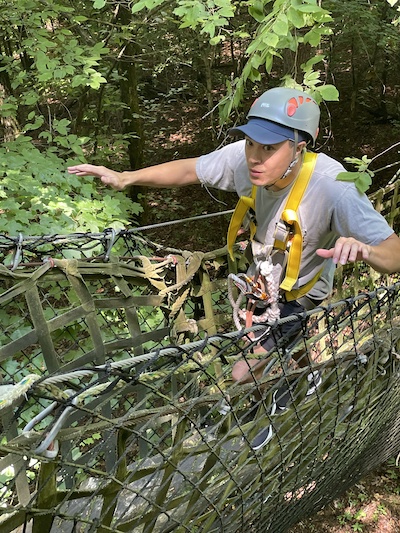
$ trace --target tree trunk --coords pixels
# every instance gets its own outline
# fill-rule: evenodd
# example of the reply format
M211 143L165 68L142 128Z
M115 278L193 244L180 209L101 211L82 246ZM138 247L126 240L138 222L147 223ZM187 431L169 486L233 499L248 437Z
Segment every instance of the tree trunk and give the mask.
M5 142L11 141L15 139L20 131L20 128L16 117L10 114L9 116L0 116L0 131L1 139ZM7 83L3 83L4 73L0 77L0 108L2 108L4 104L4 99L9 96L9 92L7 88Z
M123 53L119 59L118 66L118 71L120 75L120 93L122 102L126 105L123 111L123 134L129 134L128 154L131 170L140 169L143 165L144 133L143 122L140 116L140 110L137 87L138 85L138 80L136 64L136 57L141 51L131 38L126 44ZM129 26L132 22L132 13L125 6L120 5L118 11L118 19L123 26ZM142 191L142 187L130 187L129 194L134 201L138 201L139 195Z
M7 50L6 54L11 55L10 43L2 41L0 48L0 108L3 108L4 103L4 99L11 95L12 93L11 81L7 70L1 70L5 65L1 58L3 50ZM20 129L17 117L10 114L10 116L0 116L0 131L1 139L6 142L9 141L14 140L20 131Z
M201 56L203 61L205 77L206 95L209 120L213 137L214 137L213 118L213 112L214 104L212 92L213 84L212 71L212 67L214 62L215 54L215 47L210 46L208 43L200 43Z

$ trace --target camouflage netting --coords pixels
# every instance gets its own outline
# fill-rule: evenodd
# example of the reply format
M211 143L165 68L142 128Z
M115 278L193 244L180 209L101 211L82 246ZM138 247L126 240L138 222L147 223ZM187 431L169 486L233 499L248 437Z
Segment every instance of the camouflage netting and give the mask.
M1 279L0 415L2 423L0 453L0 531L55 532L284 532L304 517L310 516L374 468L400 451L400 421L399 404L400 282L372 277L368 271L357 271L357 290L352 296L348 291L354 272L340 272L338 297L318 309L271 324L272 334L278 336L284 322L301 322L301 334L290 344L284 335L270 354L264 378L242 386L231 381L232 364L239 358L266 357L254 348L249 335L263 326L235 332L225 284L230 270L225 249L205 253L163 249L130 231L107 231L102 234L18 238L0 237ZM257 452L249 445L259 430L271 424L273 438ZM291 394L286 410L274 409L274 400L283 385ZM323 383L309 396L309 372L319 371ZM290 354L304 350L306 366L296 366Z

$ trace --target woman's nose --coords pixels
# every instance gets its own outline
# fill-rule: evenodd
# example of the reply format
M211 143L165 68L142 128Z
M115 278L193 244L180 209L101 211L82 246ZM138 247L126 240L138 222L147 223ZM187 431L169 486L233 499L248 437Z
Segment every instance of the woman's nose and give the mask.
M252 146L249 150L248 148L247 156L248 160L254 163L258 163L261 162L261 158L259 150L253 147Z

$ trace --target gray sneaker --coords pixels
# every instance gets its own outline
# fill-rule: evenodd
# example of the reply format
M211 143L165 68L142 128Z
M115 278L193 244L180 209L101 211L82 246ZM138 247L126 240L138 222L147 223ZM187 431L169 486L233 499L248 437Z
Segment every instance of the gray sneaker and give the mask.
M286 411L288 403L289 403L292 398L292 396L291 392L294 388L293 385L290 386L286 383L276 391L275 396L276 402L276 406L278 410L278 411L282 412Z
M270 415L274 415L277 411L282 412L286 411L287 405L291 399L291 389L287 383L273 392ZM267 426L260 430L251 443L251 448L256 451L260 449L268 443L273 438L273 428L271 424L268 424ZM322 383L322 379L320 371L316 370L311 372L307 375L308 385L308 389L305 396L311 396ZM292 389L293 391L293 384Z
M308 385L308 389L305 396L309 396L315 393L318 388L321 384L322 383L322 379L321 372L317 370L311 372L307 375Z
M269 442L273 436L273 429L271 424L267 424L269 425L260 430L258 434L255 436L250 445L253 450L259 450ZM274 391L272 398L272 403L270 411L270 415L274 415L276 411L277 407L276 398L278 391Z

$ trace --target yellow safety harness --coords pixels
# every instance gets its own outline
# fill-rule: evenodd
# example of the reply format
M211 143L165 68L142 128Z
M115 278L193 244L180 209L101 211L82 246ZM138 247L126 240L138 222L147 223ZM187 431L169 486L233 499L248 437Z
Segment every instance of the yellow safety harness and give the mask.
M306 152L300 172L291 190L276 230L273 248L284 251L289 249L285 276L279 287L284 293L287 301L295 300L306 294L313 286L320 276L321 270L307 283L297 289L292 289L299 276L303 242L303 236L297 211L314 170L317 157L316 153ZM249 211L255 216L255 203L257 187L253 185L251 197L241 196L237 204L229 225L227 237L228 251L233 260L233 247L239 230L242 226L244 218ZM253 215L250 224L250 238L253 239L256 231L256 221Z

